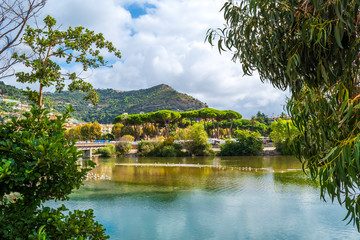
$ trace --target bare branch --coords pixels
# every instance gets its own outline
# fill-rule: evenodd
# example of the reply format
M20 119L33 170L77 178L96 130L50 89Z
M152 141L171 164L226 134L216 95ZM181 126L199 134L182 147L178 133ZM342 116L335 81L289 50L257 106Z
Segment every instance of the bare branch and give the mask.
M18 62L11 58L15 47L19 45L19 40L22 33L29 19L33 18L45 4L47 0L0 0L0 79L14 74L12 68L13 65Z

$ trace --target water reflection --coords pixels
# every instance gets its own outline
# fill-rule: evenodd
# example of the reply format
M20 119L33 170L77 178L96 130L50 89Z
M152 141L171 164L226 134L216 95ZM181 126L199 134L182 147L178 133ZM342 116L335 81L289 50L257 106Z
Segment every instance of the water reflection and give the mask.
M282 185L287 184L303 186L309 187L310 186L316 187L316 184L302 173L301 168L301 163L294 158L286 156L264 157L225 157L169 158L101 158L97 159L97 167L93 169L89 175L89 179L85 184L80 195L92 188L91 195L100 194L104 196L124 194L134 194L146 192L164 192L168 193L193 189L200 189L204 191L217 193L222 192L229 192L232 194L236 194L246 189L252 188L256 191L273 188L274 182ZM249 184L255 182L257 184Z
M346 226L341 220L345 215L345 211L338 206L319 201L319 191L317 184L302 173L300 163L293 157L276 156L275 157L173 158L118 158L98 159L97 166L91 173L100 177L96 179L85 181L85 185L71 195L71 200L65 205L71 209L82 209L93 208L98 219L106 228L112 239L320 239L355 239L359 234L350 226ZM177 164L188 164L193 167L181 167ZM101 180L100 176L108 176L110 180ZM139 163L152 165L140 166Z

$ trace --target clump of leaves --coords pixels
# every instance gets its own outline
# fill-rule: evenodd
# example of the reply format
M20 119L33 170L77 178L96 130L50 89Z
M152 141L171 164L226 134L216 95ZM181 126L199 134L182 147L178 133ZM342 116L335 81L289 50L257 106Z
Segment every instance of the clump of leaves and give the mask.
M103 239L108 238L104 233L105 229L95 221L92 211L77 211L64 215L65 208L53 209L43 207L42 203L50 199L59 200L68 200L71 192L81 186L86 174L95 164L90 161L82 169L77 163L78 159L81 154L74 145L74 142L68 142L64 136L65 130L64 125L71 111L71 107L55 120L50 120L48 111L33 106L30 112L24 113L24 118L18 119L13 117L12 121L0 126L0 154L1 158L0 171L0 234L5 239L35 239L36 234L41 230L50 239L65 239L77 237Z
M67 86L69 91L79 90L87 93L84 99L90 99L95 105L98 100L97 94L92 85L84 80L77 72L68 72L61 68L58 62L64 59L67 64L71 63L76 64L78 63L82 65L82 70L86 71L90 68L97 68L108 64L100 54L100 49L105 49L112 53L119 58L121 57L120 51L115 48L111 42L107 41L101 33L97 34L81 26L74 28L70 27L65 31L59 30L56 26L56 20L48 15L44 20L45 25L43 29L35 29L28 26L22 38L22 43L30 47L29 54L22 54L14 53L13 58L22 63L27 67L32 69L30 72L20 72L16 73L17 81L24 83L40 83L39 92L28 89L26 93L30 100L42 107L43 88L55 85L56 90L60 92L65 88L65 79L70 82Z

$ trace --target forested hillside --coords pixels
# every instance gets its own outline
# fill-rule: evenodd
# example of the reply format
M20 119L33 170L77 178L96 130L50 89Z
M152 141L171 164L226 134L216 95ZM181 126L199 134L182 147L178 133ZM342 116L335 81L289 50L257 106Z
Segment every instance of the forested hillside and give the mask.
M14 99L17 100L26 101L27 99L27 98L23 93L23 91L15 87L10 85L6 85L3 81L0 81L0 95L6 96L6 98Z
M122 91L111 89L96 89L99 99L98 104L94 106L88 101L82 100L85 94L81 92L74 92L64 91L60 93L45 93L44 104L48 107L52 108L56 111L63 111L68 104L72 105L76 111L73 115L76 118L88 122L111 123L115 117L119 115L124 111L130 114L133 114L143 112L152 112L160 110L186 111L200 109L206 107L206 104L188 95L178 92L169 86L164 84L163 84L146 89L127 91ZM26 99L21 90L18 89L0 82L0 88L3 94L7 94L9 97L17 99Z

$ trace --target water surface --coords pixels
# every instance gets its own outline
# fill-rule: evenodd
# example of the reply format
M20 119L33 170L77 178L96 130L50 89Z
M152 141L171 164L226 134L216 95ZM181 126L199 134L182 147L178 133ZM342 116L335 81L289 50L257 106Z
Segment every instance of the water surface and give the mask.
M320 202L318 185L302 173L300 163L292 157L274 156L272 157L232 157L190 158L117 158L97 159L97 166L92 172L84 186L71 195L71 200L65 203L69 209L94 209L97 220L104 225L112 239L279 239L360 239L360 236L354 228L342 221L347 212L336 204Z

